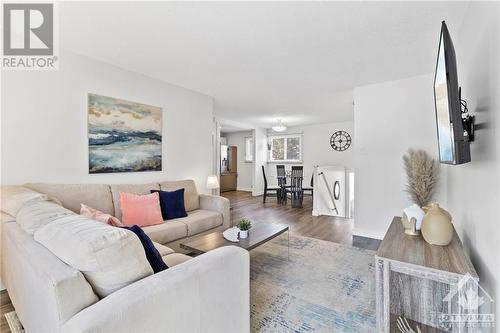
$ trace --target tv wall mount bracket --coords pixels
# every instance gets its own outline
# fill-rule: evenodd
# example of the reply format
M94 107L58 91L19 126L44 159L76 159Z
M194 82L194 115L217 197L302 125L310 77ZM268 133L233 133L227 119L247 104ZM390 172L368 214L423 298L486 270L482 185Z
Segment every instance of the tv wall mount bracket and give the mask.
M469 142L473 142L475 137L475 116L473 116L469 115L469 113L466 100L461 99L461 88L459 88L459 93L461 106L462 116L462 123L464 131L464 136L467 137L467 138Z

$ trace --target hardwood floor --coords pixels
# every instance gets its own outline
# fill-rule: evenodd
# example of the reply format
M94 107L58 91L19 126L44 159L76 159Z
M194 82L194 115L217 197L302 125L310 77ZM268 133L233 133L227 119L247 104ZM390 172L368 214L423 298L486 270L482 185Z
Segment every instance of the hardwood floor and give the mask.
M6 290L0 292L0 333L10 333L10 329L4 315L9 312L14 311L14 308L11 302L7 292Z
M272 197L268 198L266 204L262 204L262 196L258 197L252 197L250 192L233 191L220 194L229 199L231 203L231 217L234 225L240 218L245 217L258 221L283 224L288 226L293 234L330 241L346 245L349 245L376 250L381 241L352 235L353 225L353 220L344 218L325 216L315 217L311 215L312 209L312 198L308 196L304 198L303 208L291 208L290 203L286 206L277 204L276 199ZM12 304L6 291L0 292L0 307L1 311L0 326L0 333L11 333L4 316L4 314L14 310Z
M276 197L267 198L265 205L262 201L262 196L256 197L252 197L250 192L233 191L220 194L230 200L232 209L231 214L233 225L237 223L240 218L245 217L258 221L283 224L288 226L291 232L295 234L334 242L342 244L356 246L376 250L380 241L352 235L353 225L353 220L351 219L328 216L320 216L316 217L312 216L312 197L306 196L303 203L303 208L291 208L290 203L286 206L277 204Z

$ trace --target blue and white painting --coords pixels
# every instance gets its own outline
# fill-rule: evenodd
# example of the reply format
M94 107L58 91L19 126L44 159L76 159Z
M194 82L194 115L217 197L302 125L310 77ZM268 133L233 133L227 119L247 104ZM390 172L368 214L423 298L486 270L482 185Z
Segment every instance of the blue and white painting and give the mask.
M100 95L88 94L88 128L89 150L89 174L100 173L133 172L148 171L161 171L162 167L162 108Z

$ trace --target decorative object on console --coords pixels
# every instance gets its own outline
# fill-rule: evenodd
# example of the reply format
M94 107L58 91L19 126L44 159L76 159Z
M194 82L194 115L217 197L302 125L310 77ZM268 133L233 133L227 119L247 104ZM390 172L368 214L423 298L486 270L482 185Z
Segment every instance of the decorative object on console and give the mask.
M428 205L431 201L435 191L438 180L439 168L439 164L423 150L417 150L409 149L407 154L403 156L405 170L407 177L406 192L408 192L412 201L421 207Z
M123 225L119 219L109 214L104 213L94 208L88 206L82 203L81 206L80 211L80 215L82 215L113 226L123 226Z
M343 151L347 150L350 146L352 141L350 134L345 131L340 130L333 133L330 139L330 144L333 149L337 151Z
M413 205L404 209L403 214L401 221L403 225L405 233L409 235L420 235L421 223L425 213L417 204L413 204Z
M453 233L452 218L450 214L436 203L430 205L424 218L423 218L421 231L425 241L432 245L437 245L444 246L448 245L451 241L453 237Z
M238 223L237 226L240 231L239 232L239 237L240 239L244 239L248 237L248 232L251 227L251 220L250 220L246 218L241 218Z
M122 223L126 226L138 225L142 227L164 223L160 206L159 193L154 193L143 195L137 195L129 193L121 192L119 194L122 213Z
M228 229L223 232L223 237L227 240L231 242L239 242L238 236L239 230L237 227L233 227Z
M124 100L92 94L88 94L88 132L89 154L89 173L104 173L150 171L161 171L162 167L162 108Z
M178 218L186 217L187 213L185 208L184 195L185 189L183 188L178 190L172 191L154 190L150 190L151 193L158 193L160 202L161 213L163 220L168 220Z

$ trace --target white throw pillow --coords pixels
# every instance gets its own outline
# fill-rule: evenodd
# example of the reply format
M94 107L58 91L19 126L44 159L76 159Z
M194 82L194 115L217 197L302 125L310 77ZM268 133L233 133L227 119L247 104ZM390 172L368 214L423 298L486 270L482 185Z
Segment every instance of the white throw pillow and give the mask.
M27 203L31 201L48 201L48 196L46 195L21 186L1 186L1 196L0 200L1 210L6 213L14 217L16 217L20 209Z
M26 233L33 234L38 229L50 223L55 220L65 216L75 215L75 213L55 203L47 201L30 201L21 208L17 214L16 221Z
M154 273L147 259L141 242L133 232L122 228L113 227L80 215L73 215L60 218L38 229L34 234L34 239L43 245L65 263L82 272L98 296L104 297L123 287Z

